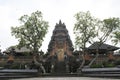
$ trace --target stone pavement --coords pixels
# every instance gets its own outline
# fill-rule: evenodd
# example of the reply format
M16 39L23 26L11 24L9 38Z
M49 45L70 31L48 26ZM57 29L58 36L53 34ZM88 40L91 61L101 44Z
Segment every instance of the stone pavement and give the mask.
M37 78L29 78L15 79L9 79L12 80L120 80L120 79L116 79L106 78L99 78L85 77L45 77L39 78L41 77Z

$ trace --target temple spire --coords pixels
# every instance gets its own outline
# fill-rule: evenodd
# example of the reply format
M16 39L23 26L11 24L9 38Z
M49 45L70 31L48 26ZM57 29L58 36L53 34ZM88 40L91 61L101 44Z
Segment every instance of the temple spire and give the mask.
M59 20L59 24L62 24L61 20Z

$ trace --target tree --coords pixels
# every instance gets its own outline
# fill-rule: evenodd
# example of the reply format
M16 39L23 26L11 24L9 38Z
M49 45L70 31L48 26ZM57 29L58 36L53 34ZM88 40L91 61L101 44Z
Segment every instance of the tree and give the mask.
M99 41L105 42L111 35L113 32L114 34L114 30L115 31L119 28L120 24L119 22L119 18L113 18L115 17L111 18L105 19L102 21L102 23L99 29L100 29L100 34L99 32L100 35L98 37ZM102 31L102 35L101 37L101 33Z
M113 32L115 33L119 27L120 30L120 23L119 18L110 18L102 20L102 21L96 18L91 16L90 12L88 11L89 12L84 13L86 12L80 12L75 15L76 21L74 28L75 40L75 44L76 48L79 48L79 50L82 49L83 53L82 55L83 59L82 63L79 68L81 70L84 65L85 61L85 58L84 57L86 53L85 51L86 45L89 41L91 43L95 42L99 42L98 43L96 51L96 55L91 61L88 66L90 67L97 58L98 58L99 54L99 48L102 44L108 40ZM98 39L95 41L93 40Z
M94 59L89 63L89 65L90 67L97 58L98 58L99 54L99 48L103 43L107 41L107 39L109 39L112 34L112 32L113 34L115 30L116 31L120 26L120 25L119 21L120 23L119 18L107 18L109 19L105 19L102 21L101 22L97 32L98 32L98 42L97 40L98 43L96 51L96 55Z
M113 22L117 24L115 26L117 27L113 32L111 36L112 40L112 41L116 46L120 41L120 18L114 18L115 22Z
M118 31L117 31L113 33L112 38L113 38L112 41L116 46L120 41L120 32Z
M46 33L47 33L48 29L49 25L48 27L48 22L44 21L42 15L43 14L39 11L35 11L37 12L33 12L30 16L26 15L22 16L21 17L19 20L21 23L21 25L17 27L13 27L11 28L12 32L11 32L13 36L14 36L18 39L19 43L19 45L17 46L21 47L26 46L28 48L32 49L33 53L38 53L39 49L42 45L43 39L44 38Z
M96 26L98 26L99 20L96 18L92 16L91 15L89 11L85 12L80 12L76 14L75 13L76 22L74 27L74 31L73 29L75 36L75 46L77 49L78 47L80 51L81 48L83 52L82 55L83 60L82 63L79 68L81 71L81 69L84 65L85 64L85 60L84 55L85 57L85 51L86 45L87 43L92 41L94 37L95 38L97 35Z

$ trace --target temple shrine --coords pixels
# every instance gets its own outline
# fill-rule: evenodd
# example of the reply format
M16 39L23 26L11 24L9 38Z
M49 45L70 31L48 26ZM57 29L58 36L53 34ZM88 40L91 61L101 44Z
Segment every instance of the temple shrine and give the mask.
M74 48L73 50L73 45L69 35L68 33L68 29L67 31L65 24L61 22L61 19L58 24L56 24L54 31L53 29L53 34L51 38L51 40L48 46L48 51L49 57L53 58L51 59L50 59L53 66L54 66L54 70L52 71L59 72L61 71L66 72L66 70L67 68L65 67L71 67L67 65L69 62L70 57L73 57L73 53L72 55Z

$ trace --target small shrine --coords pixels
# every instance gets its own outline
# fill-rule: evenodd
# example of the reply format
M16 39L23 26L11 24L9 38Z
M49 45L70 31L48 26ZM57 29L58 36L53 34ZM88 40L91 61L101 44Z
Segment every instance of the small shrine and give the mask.
M89 60L95 55L96 55L96 51L98 48L99 58L99 63L102 62L106 61L107 60L114 60L115 59L114 55L114 51L119 49L119 47L111 46L113 45L105 44L106 43L99 44L99 42L96 42L94 43L87 48L88 55L87 53L86 56L87 56L86 59ZM88 57L89 57L89 58L88 59ZM97 61L98 61L98 60L97 59Z

